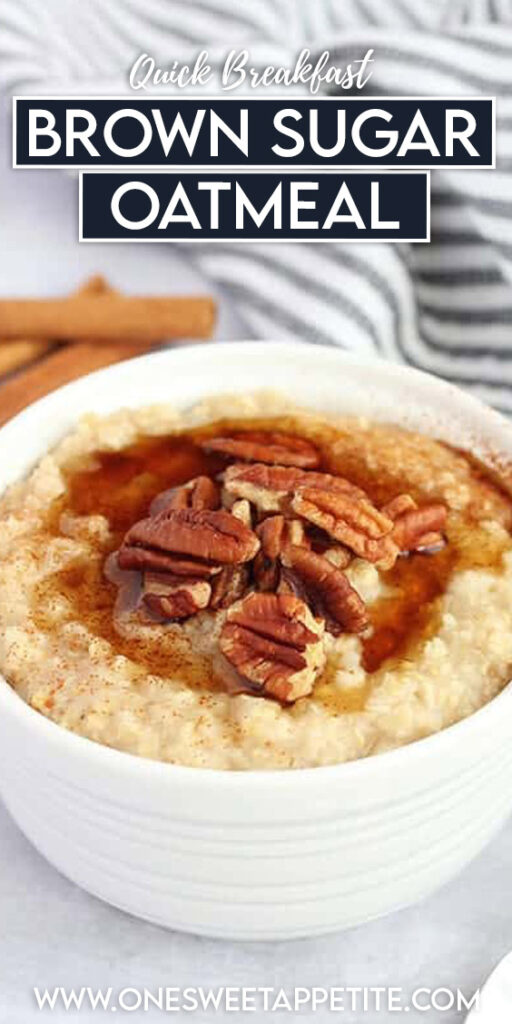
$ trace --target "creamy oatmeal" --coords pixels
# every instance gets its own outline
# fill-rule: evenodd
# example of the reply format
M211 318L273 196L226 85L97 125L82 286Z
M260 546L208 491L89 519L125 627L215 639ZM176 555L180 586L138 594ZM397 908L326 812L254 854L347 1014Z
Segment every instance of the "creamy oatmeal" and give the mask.
M495 696L509 679L512 661L512 507L508 495L471 458L427 437L359 419L326 420L293 408L273 395L210 401L183 415L162 407L120 412L102 420L90 415L39 463L28 479L11 488L0 502L0 668L20 697L62 726L104 744L147 757L193 766L243 770L318 766L359 758L411 742L461 720Z

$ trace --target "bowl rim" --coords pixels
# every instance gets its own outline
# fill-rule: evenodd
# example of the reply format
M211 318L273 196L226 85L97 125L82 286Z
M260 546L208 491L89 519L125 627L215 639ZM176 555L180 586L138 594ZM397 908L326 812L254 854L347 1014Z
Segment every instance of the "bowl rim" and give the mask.
M512 680L493 698L470 715L437 732L392 749L353 760L334 764L290 769L224 769L196 767L161 761L111 747L69 730L43 715L26 703L0 672L0 707L29 728L33 728L51 744L99 767L186 784L194 788L213 785L229 792L248 788L282 789L299 781L308 786L328 781L359 781L378 773L398 771L436 756L440 756L458 740L463 744L487 725L492 733L492 721L502 721L504 712L509 709L512 717ZM317 357L320 350L353 367L378 366L399 378L414 377L448 397L454 393L465 401L466 407L494 421L495 425L508 430L512 444L512 425L499 413L474 396L443 379L413 367L389 362L378 356L364 354L360 356L337 348L294 341L250 341L216 341L210 350L222 359L227 348L261 353L266 346L281 354L296 354L297 349L308 350ZM204 355L204 345L196 344L180 348L148 353L93 372L58 388L25 408L0 428L0 447L9 433L48 409L57 398L71 394L78 386L93 385L99 380L112 377L127 367L151 361L168 361L185 350L193 359ZM219 390L212 382L212 393Z

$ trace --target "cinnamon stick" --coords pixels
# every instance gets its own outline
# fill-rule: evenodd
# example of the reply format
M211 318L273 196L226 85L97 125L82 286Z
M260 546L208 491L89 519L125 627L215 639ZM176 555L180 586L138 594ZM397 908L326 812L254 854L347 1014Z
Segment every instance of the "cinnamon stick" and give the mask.
M54 348L54 342L40 337L8 339L0 339L0 377L23 368L49 352ZM93 275L84 282L78 289L77 294L98 294L105 293L111 290L105 278L100 275Z
M126 345L107 342L101 344L83 342L59 348L42 360L24 370L0 387L0 425L5 423L29 404L59 387L92 371L117 362L148 350L145 343Z
M82 291L66 298L34 299L0 299L0 338L46 338L58 341L78 340L94 343L119 342L140 345L143 338L147 347L165 339L198 337L206 338L211 334L215 316L215 303L210 297L196 296L179 297L171 296L126 296L113 291Z
M52 341L34 339L26 338L28 339L10 340L4 343L4 339L0 340L0 376L22 368L40 357L50 351L53 346Z

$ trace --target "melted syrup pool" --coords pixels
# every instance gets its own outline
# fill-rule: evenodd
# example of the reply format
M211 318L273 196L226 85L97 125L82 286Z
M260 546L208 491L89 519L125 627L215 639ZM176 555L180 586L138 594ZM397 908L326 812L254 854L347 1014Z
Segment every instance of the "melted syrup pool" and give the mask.
M217 456L205 454L190 436L178 436L145 438L121 451L113 452L99 452L93 457L94 466L68 475L68 490L64 506L76 515L102 514L107 518L113 532L118 536L123 535L132 524L146 514L154 497L163 490L182 484L199 475L215 475L224 467L225 461Z
M380 599L370 610L373 632L363 642L363 666L368 673L375 672L386 659L400 654L413 636L426 635L430 623L433 628L432 613L432 602L443 593L457 561L457 554L448 545L444 550L432 555L418 553L397 560L395 567L386 574L386 582L392 589L392 593Z
M200 474L215 475L228 463L222 456L205 454L198 445L198 439L237 430L276 429L309 437L316 443L321 454L321 469L346 476L366 491L379 506L400 491L396 479L376 478L353 450L346 465L332 459L332 443L338 435L334 427L304 431L304 425L289 416L278 420L222 421L188 432L161 437L144 437L119 452L99 451L91 458L87 467L67 474L67 494L55 504L50 520L51 533L60 533L63 512L83 516L101 514L108 519L112 533L111 544L98 549L98 559L86 566L80 565L61 571L49 579L40 593L39 625L44 628L44 606L51 597L62 592L71 605L72 615L85 624L92 634L108 640L117 652L126 656L152 674L170 676L173 668L168 649L159 644L121 637L114 627L113 612L118 589L104 577L105 557L118 547L127 528L146 514L154 497L163 490L179 485ZM374 673L385 661L407 655L415 644L430 635L436 627L436 600L445 590L454 570L470 565L500 566L502 547L475 550L470 541L471 525L461 546L452 539L445 549L433 555L417 554L399 559L393 569L384 575L391 592L370 607L372 633L363 640L363 664L368 673ZM371 681L361 692L334 694L328 680L319 680L315 697L339 712L352 711L363 707L371 686ZM192 686L207 690L220 688L209 666L193 659L187 665L187 678Z

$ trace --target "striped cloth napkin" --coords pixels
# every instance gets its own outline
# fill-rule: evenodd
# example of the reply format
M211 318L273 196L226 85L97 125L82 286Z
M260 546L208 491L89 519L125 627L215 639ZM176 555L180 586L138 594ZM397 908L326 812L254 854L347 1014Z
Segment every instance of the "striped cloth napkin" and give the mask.
M128 94L128 70L141 51L151 54L162 67L169 67L174 59L190 62L203 47L220 63L231 48L248 48L252 64L291 64L304 45L317 54L327 48L333 63L343 65L374 48L373 75L365 92L395 95L496 95L498 120L497 170L439 171L432 173L432 240L430 244L264 244L188 246L187 256L234 301L251 337L312 340L364 353L372 352L425 369L471 389L499 409L512 413L512 0L249 0L66 0L3 0L0 15L0 81L4 92Z

